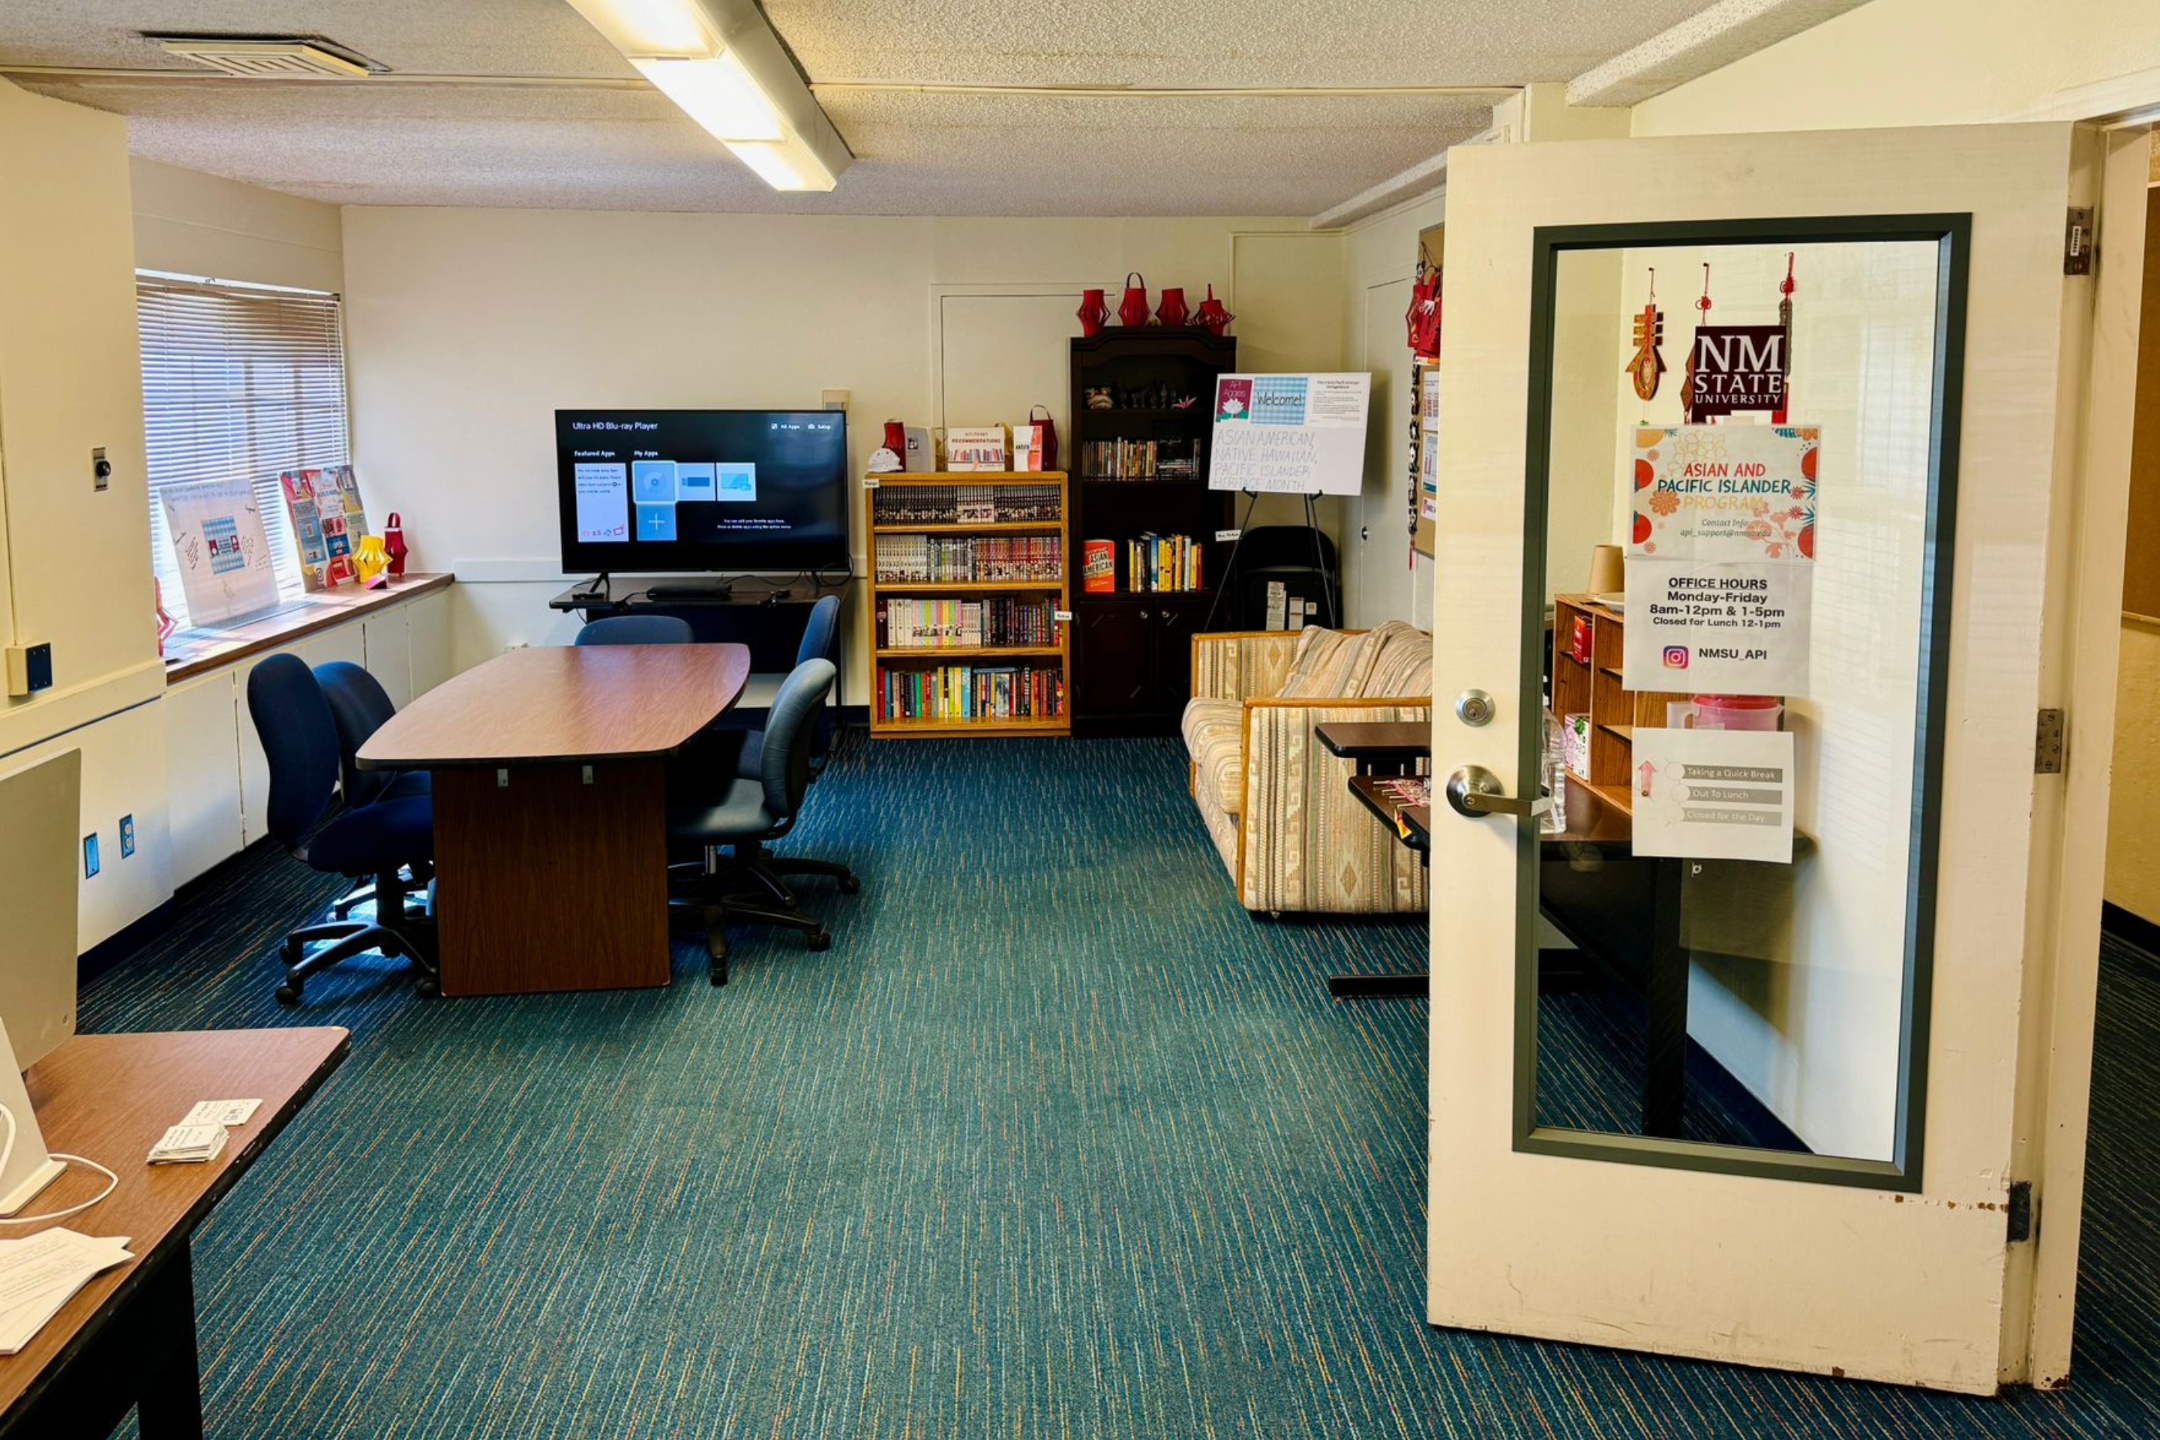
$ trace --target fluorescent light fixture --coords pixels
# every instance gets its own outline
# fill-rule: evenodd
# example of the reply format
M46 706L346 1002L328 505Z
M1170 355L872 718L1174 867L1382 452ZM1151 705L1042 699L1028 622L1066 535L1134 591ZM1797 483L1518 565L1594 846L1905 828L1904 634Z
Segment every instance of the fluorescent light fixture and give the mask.
M785 138L781 119L769 99L744 70L733 52L708 59L672 57L632 58L632 64L697 123L723 142L753 141L772 142Z
M853 158L754 0L569 0L657 88L775 190L831 191Z

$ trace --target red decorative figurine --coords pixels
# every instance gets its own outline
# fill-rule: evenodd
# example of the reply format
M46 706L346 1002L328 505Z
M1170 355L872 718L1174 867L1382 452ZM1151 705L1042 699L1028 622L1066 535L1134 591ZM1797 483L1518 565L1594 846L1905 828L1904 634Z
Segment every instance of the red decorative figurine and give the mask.
M1193 323L1205 329L1218 338L1223 336L1235 318L1214 295L1211 283L1207 288L1207 295L1193 318Z
M1085 289L1083 296L1083 301L1076 314L1082 325L1084 337L1091 337L1099 333L1107 322L1109 314L1103 289Z
M1138 272L1129 272L1123 297L1118 313L1122 325L1130 329L1146 326L1150 312L1144 279Z
M388 517L384 533L384 546L388 559L388 574L394 579L403 579L408 549L403 534L401 515L397 512L391 512Z
M1190 316L1182 287L1168 287L1162 293L1162 297L1156 312L1156 318L1163 326L1173 328L1184 326Z

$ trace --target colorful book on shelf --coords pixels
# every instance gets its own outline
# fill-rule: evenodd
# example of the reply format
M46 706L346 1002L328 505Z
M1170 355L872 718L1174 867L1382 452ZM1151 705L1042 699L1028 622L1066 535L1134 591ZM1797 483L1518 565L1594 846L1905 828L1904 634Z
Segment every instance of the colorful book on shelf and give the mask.
M1083 592L1088 593L1114 593L1116 586L1116 548L1114 542L1107 540L1085 540L1083 544Z

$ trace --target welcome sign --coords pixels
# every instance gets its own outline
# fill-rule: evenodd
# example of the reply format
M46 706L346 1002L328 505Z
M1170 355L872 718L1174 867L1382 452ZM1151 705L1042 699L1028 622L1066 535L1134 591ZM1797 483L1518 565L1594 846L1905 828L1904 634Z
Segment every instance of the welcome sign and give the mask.
M1696 331L1689 369L1689 418L1702 421L1743 411L1781 411L1786 408L1787 334L1781 324L1757 326L1700 326Z
M1354 495L1361 491L1371 384L1369 372L1292 374L1229 374L1217 377L1208 482L1210 489L1302 494Z

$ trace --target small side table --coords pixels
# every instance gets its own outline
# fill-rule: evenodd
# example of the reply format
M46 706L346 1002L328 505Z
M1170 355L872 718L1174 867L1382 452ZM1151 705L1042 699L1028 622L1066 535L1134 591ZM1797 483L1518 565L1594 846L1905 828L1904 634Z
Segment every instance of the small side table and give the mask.
M1429 761L1431 728L1424 722L1331 722L1316 727L1315 736L1329 753L1354 761L1359 772L1348 780L1352 793L1385 824L1400 843L1417 853L1422 864L1429 866L1429 807L1404 805L1381 788L1380 779L1415 775L1421 762ZM1426 998L1429 993L1429 972L1409 974L1350 973L1330 976L1328 984L1331 998Z

